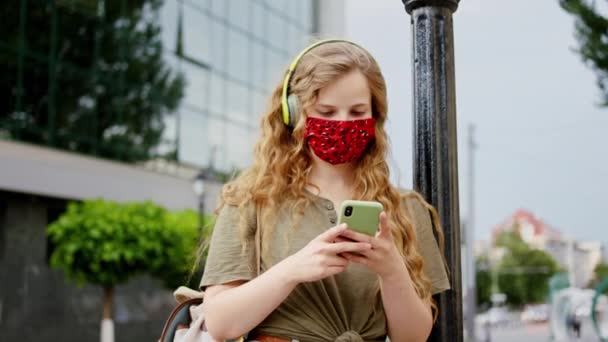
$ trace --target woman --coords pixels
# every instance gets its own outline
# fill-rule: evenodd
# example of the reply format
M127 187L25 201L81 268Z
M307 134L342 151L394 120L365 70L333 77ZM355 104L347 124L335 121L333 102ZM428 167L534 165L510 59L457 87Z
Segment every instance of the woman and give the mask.
M273 93L270 109L263 118L261 136L256 144L253 165L224 187L201 286L205 291L205 315L207 331L218 341L248 334L249 339L263 341L384 341L387 335L394 341L425 341L430 333L436 311L431 295L449 288L444 263L432 231L431 215L437 224L435 211L414 192L401 192L389 183L389 171L386 161L388 141L384 127L387 111L385 82L376 62L368 52L354 43L338 40L329 40L316 43L304 50L292 64L284 81ZM382 203L385 211L381 215L377 234L373 237L358 233L336 223L336 209L346 199L373 200ZM256 249L256 237L261 239L261 254ZM258 275L258 257L262 273Z

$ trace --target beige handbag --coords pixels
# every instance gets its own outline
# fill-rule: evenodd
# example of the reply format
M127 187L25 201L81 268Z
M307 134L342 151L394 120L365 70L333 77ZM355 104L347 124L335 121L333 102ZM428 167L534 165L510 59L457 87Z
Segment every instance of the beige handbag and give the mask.
M204 298L204 292L194 290L184 286L180 286L173 294L178 304L172 311L167 320L164 326L159 342L216 342L207 331L203 312ZM255 238L255 250L257 262L257 276L261 271L261 240L259 228L259 212L257 218L257 224ZM235 340L226 340L229 341L245 341L246 335Z

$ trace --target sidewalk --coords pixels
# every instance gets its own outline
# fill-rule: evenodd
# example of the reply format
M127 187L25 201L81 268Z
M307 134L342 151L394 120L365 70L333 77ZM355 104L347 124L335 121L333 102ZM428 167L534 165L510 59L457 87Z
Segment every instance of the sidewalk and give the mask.
M548 323L536 324L523 324L515 321L513 324L508 324L492 328L492 332L490 342L534 342L553 341L550 336L549 326ZM589 320L585 320L581 328L581 338L572 337L562 341L565 342L595 342L599 341ZM485 342L484 337L485 335L482 330L478 330L478 337L476 342Z

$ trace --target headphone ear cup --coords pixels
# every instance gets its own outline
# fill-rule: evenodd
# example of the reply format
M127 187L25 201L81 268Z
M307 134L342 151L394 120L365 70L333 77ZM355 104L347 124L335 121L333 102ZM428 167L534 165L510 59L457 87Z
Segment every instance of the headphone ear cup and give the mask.
M288 106L289 110L289 122L288 126L290 127L294 127L297 123L300 116L300 105L299 100L297 96L293 94L290 94L287 99Z

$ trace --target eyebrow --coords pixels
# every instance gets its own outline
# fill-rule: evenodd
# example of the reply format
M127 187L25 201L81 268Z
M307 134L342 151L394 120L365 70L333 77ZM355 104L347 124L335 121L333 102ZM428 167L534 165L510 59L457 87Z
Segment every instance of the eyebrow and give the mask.
M327 104L318 103L316 106L330 108L335 108L335 106ZM370 106L370 104L368 103L358 103L354 105L350 107L353 107Z

